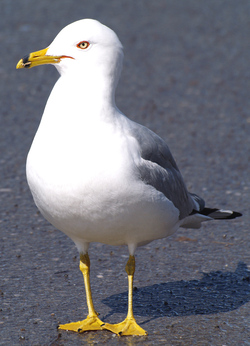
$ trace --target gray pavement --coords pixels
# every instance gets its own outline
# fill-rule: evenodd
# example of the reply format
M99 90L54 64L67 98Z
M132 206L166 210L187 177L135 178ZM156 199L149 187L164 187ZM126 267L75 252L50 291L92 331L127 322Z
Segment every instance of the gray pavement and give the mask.
M98 344L121 345L250 345L250 281L249 180L250 116L249 85L250 75L249 62L250 2L246 0L196 0L122 1L30 0L0 0L0 95L1 99L0 118L0 230L1 234L0 305L0 345L91 345ZM137 268L135 277L134 310L137 320L150 334L146 337L129 337L119 338L108 332L89 332L81 335L57 331L57 324L82 319L87 313L82 275L78 269L78 253L70 239L47 223L37 211L28 189L25 176L25 159L41 117L45 103L52 87L58 77L56 70L50 65L27 70L15 71L16 62L25 54L46 47L66 24L85 17L96 18L116 31L124 46L125 58L123 72L117 93L117 105L130 118L149 127L167 140L190 190L204 197L208 205L241 211L245 215L238 220L206 223L201 230L180 230L170 238L157 241L137 250ZM124 267L127 260L127 248L92 244L90 249L92 289L95 302L102 319L109 322L120 322L126 315L127 282Z

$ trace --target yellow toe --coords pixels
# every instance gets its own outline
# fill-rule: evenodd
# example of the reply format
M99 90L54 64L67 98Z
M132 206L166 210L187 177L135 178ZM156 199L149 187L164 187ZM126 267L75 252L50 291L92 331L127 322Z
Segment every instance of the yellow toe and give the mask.
M97 316L91 316L93 317L87 316L88 317L84 320L76 322L74 322L66 324L59 325L58 329L70 331L73 331L81 333L87 331L99 330L103 330L102 326L103 326L106 324L100 320Z
M110 331L116 334L121 336L130 335L130 336L134 335L143 336L148 334L144 329L139 326L134 318L126 318L124 321L118 324L113 324L105 323L102 327L102 328Z

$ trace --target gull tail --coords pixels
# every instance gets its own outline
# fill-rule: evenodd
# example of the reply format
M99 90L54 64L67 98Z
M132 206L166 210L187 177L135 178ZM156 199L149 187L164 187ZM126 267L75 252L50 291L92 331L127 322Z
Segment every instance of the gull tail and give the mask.
M209 208L205 207L205 202L202 198L195 194L191 193L191 196L196 205L196 208L192 211L190 215L181 220L180 221L179 227L189 228L193 228L197 229L201 227L201 223L205 221L214 220L212 219L219 220L225 220L234 219L238 217L242 216L242 214L238 212L229 210L226 210L214 208Z
M206 207L199 211L199 214L206 216L207 216L216 220L225 219L233 219L242 216L242 214L238 212L227 210L212 208L206 208Z
M189 216L181 220L180 223L179 227L190 228L192 228L197 229L201 227L201 223L205 221L213 220L220 220L233 219L242 216L242 214L238 212L233 211L214 208L206 208L206 207L199 211L195 210L193 210L193 211Z

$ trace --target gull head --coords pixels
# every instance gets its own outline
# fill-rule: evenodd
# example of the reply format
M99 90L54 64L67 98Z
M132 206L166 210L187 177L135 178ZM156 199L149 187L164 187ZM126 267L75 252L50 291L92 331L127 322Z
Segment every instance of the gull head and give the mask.
M53 64L57 69L61 75L81 75L81 79L85 76L93 76L102 74L115 77L117 80L121 71L123 56L122 45L114 31L96 20L90 19L83 19L70 24L63 28L55 38L51 44L46 48L29 54L20 60L17 65L17 69L24 68L32 68L30 67L46 64Z

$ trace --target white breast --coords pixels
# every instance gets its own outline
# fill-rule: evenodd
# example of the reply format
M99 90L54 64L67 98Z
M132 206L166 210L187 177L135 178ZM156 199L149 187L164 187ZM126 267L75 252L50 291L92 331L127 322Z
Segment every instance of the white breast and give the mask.
M141 159L138 145L135 139L126 135L126 121L121 114L114 108L107 113L111 115L114 113L113 119L92 118L90 113L88 119L84 118L77 107L72 110L72 116L69 116L70 109L65 106L62 100L61 109L53 111L49 102L27 158L27 179L36 204L47 220L70 237L76 242L89 242L96 241L114 245L146 242L169 235L174 232L177 227L179 212L165 196L140 180L137 170L136 161Z

